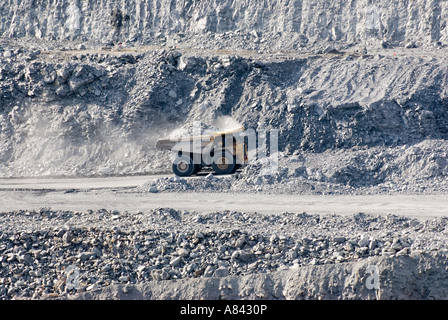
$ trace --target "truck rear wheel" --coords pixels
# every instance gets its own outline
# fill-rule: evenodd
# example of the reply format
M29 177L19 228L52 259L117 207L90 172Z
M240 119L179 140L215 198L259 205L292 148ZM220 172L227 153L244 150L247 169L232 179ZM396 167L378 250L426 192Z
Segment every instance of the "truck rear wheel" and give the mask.
M212 165L212 167L216 174L229 174L235 171L236 163L235 158L231 153L227 151L219 154L215 154Z
M195 166L191 157L183 155L178 157L173 161L172 168L173 172L178 176L185 177L187 176L191 176L194 172L196 167Z

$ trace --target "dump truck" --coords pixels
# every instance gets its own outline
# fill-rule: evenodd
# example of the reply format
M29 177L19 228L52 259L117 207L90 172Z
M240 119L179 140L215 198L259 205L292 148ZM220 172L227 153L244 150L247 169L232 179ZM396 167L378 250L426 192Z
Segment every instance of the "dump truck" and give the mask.
M157 150L167 150L171 151L172 170L175 175L183 177L190 176L198 173L204 168L212 168L216 175L233 173L248 162L247 153L247 144L242 134L244 127L227 131L219 131L201 135L193 136L194 135L162 139L158 140L156 146Z

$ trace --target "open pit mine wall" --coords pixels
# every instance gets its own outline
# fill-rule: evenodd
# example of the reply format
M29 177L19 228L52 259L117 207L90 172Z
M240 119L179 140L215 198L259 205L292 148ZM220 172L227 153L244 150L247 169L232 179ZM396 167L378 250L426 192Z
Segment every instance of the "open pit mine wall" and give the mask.
M175 0L3 0L0 4L0 35L6 37L23 37L27 36L52 39L69 39L78 38L95 41L121 41L130 40L149 41L157 34L183 33L187 34L220 33L231 31L251 32L255 30L261 32L298 33L310 44L321 41L334 41L351 44L366 41L371 35L394 45L405 45L410 42L420 46L437 43L445 45L448 41L448 1L444 0L273 0Z

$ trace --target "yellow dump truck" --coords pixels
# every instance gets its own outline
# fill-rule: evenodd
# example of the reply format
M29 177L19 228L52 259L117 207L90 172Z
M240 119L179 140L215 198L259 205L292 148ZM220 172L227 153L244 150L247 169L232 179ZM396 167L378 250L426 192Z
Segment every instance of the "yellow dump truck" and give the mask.
M242 134L244 128L242 127L234 130L215 132L197 136L187 136L163 139L157 141L156 148L160 150L171 150L172 170L178 176L190 176L197 173L203 168L210 167L214 170L215 174L229 174L234 172L240 167L248 162L247 153L247 145Z

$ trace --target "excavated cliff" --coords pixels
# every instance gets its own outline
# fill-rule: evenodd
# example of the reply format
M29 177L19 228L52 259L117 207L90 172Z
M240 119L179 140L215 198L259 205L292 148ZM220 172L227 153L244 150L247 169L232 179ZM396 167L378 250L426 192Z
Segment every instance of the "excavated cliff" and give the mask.
M328 41L349 44L360 43L372 37L398 45L404 45L410 42L423 45L448 42L448 30L446 26L448 15L448 2L444 0L393 1L355 0L348 1L310 0L286 0L200 1L184 0L180 1L158 0L100 0L96 1L66 0L4 0L0 6L1 17L0 32L7 37L31 37L63 40L78 38L97 42L135 40L149 42L158 37L169 36L182 36L198 34L222 34L227 32L280 34L281 46L294 47L297 41L312 44Z

